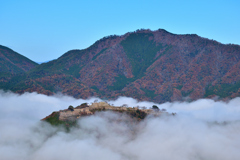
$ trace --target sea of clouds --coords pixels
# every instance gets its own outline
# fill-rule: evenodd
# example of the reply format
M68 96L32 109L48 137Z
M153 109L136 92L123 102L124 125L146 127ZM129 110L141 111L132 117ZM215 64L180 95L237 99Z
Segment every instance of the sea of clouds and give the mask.
M93 116L81 118L78 122L79 128L72 128L68 133L63 129L54 127L40 120L55 111L68 108L69 104L75 107L83 103L91 103L95 100L102 101L94 97L86 100L73 98L65 95L48 96L35 93L27 93L20 95L9 92L0 91L0 160L64 160L76 160L80 159L85 160L104 160L108 159L113 160L174 160L239 160L240 156L240 98L236 98L228 102L224 102L207 99L202 99L192 102L178 102L159 104L151 102L139 102L133 98L121 97L114 101L108 101L108 103L118 106L125 104L129 106L137 106L150 108L153 105L157 105L160 109L165 108L169 113L176 112L176 116L171 116L163 115L156 118L150 117L143 121L137 124L127 123L128 117L111 112L99 113ZM115 119L126 119L115 124Z

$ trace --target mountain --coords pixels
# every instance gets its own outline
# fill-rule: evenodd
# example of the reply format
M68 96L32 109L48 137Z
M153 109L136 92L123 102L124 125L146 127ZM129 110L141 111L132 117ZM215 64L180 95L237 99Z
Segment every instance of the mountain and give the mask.
M24 73L28 71L38 65L38 64L23 56L7 47L0 45L0 63L1 61L0 69L0 73L4 73L15 74Z
M81 50L71 50L55 60L39 65L27 72L27 76L20 79L18 83L13 85L9 84L9 89L19 93L26 91L30 92L35 91L49 95L57 92L61 92L79 98L86 98L92 96L98 96L102 98L115 98L119 96L129 96L141 100L148 100L160 103L168 101L194 100L200 98L211 98L218 96L222 99L229 99L240 95L240 45L225 45L213 40L206 39L194 34L179 35L170 33L162 29L154 31L148 30L139 30L120 36L111 36L105 37L98 41L88 48Z
M7 47L0 45L0 84L0 88L3 89L7 88L9 87L5 84L10 82L14 83L15 82L14 77L17 76L17 79L22 76L24 77L25 74L30 70L38 65L38 64L23 56ZM14 81L11 81L12 80Z

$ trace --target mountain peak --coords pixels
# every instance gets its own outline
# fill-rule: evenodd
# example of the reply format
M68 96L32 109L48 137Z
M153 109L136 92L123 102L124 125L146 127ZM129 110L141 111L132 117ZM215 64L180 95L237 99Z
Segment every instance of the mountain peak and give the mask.
M119 96L127 96L135 98L139 100L147 100L160 103L170 101L195 100L199 98L211 98L217 96L221 99L226 99L233 98L240 95L240 78L239 74L240 62L240 46L236 45L224 45L215 41L203 38L195 34L189 34L179 35L173 34L163 29L152 31L148 29L142 29L119 36L115 35L102 38L86 49L80 50L72 50L67 52L57 59L37 66L27 73L26 77L20 77L21 81L16 85L11 81L0 82L0 86L12 86L7 88L20 93L27 91L35 91L49 95L57 92L61 92L79 98L87 98L93 96L97 96L101 98L106 98L113 99Z

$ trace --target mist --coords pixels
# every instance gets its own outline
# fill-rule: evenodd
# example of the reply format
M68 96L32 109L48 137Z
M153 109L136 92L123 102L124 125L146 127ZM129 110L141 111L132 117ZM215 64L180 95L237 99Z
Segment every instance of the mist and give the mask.
M132 107L137 106L149 108L156 104L160 109L165 109L169 112L178 113L174 116L163 115L159 117L148 117L143 121L137 124L127 123L129 117L119 114L111 112L100 112L92 116L85 117L78 120L79 127L73 128L68 132L61 128L54 127L40 120L55 111L68 108L69 105L75 106L85 103L91 103L96 100L101 101L101 99L94 97L86 100L73 98L69 96L59 94L52 96L48 96L35 93L27 93L20 95L9 92L0 91L0 159L5 160L52 160L56 159L61 160L72 159L70 160L80 159L89 160L96 159L100 160L104 159L125 160L144 160L148 159L155 160L214 160L238 160L240 156L240 98L235 98L228 102L224 102L207 99L202 99L192 102L178 102L159 104L151 102L140 102L132 98L126 97L120 97L114 101L108 101L108 103L118 106L125 104ZM117 119L125 119L116 124Z

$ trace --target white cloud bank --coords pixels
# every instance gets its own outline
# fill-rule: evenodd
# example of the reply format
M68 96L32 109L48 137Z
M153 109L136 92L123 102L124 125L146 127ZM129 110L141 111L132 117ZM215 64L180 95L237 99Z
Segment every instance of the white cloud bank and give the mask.
M177 116L164 116L157 118L149 118L137 125L132 125L123 121L120 123L113 123L112 119L127 118L113 113L100 113L97 115L83 118L78 121L80 128L73 129L68 133L39 121L52 112L67 108L70 105L76 106L85 102L93 102L96 98L87 100L75 99L64 95L49 96L33 93L26 93L22 95L0 92L0 159L3 160L67 160L65 159L73 160L77 159L90 160L96 159L100 160L104 159L119 160L160 160L158 159L168 160L239 160L240 154L240 98L236 98L227 103L203 99L190 103L185 102L181 103L178 102L172 103L157 104L159 108L165 108L167 111L176 112ZM122 97L117 100L108 102L111 104L118 105L127 104L130 106L143 106L150 107L155 103L149 102L138 102L131 98Z

